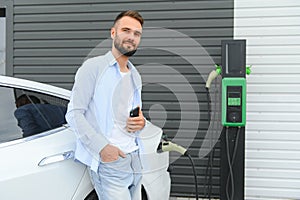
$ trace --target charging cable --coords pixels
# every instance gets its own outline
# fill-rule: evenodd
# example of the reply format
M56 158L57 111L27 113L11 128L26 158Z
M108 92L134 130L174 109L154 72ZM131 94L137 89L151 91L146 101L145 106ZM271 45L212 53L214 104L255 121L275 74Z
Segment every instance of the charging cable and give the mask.
M212 149L209 155L208 161L206 166L204 182L204 197L208 197L209 200L211 200L212 188L212 177L213 163L215 150L215 146L212 146L212 141L213 139L211 134L210 141L210 146ZM208 121L208 126L210 126L211 120L211 99L209 91L209 89L212 79L208 79L211 81L207 81L206 85L207 103L208 111L207 109ZM212 75L215 75L215 72L211 72L210 77L212 77ZM211 122L214 123L214 122L215 121Z
M183 147L177 144L173 143L169 141L164 141L160 142L158 147L157 150L158 153L164 152L173 151L180 153L180 154L188 157L191 163L193 171L194 176L195 184L196 200L198 200L198 191L197 174L195 169L195 165L192 158L187 150Z
M215 151L215 146L212 147L212 144L210 143L211 144L210 146L212 149L209 155L209 156L205 172L204 191L204 197L207 197L208 195L208 199L211 200L212 190L212 177L213 163ZM208 112L207 110L208 117L208 124L210 127L211 119L211 104L210 89L212 81L217 78L217 76L221 74L221 66L220 66L216 64L215 66L216 68L215 70L211 71L207 79L205 87L206 87L207 101ZM212 142L212 140L214 139L210 138L210 142Z
M229 171L227 178L226 185L226 194L227 200L233 200L234 198L235 189L234 186L233 166L235 161L237 150L239 138L240 132L240 128L239 126L236 135L234 147L232 156L231 158L229 144L228 127L226 127L226 131L225 135L226 139L226 145L227 159L228 163ZM231 197L229 194L229 180L231 184Z

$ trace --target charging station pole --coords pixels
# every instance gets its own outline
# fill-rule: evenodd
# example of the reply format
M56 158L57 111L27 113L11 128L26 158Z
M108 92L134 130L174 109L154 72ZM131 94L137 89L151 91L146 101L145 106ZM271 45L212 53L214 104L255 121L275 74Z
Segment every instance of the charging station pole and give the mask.
M222 121L223 129L220 140L221 145L220 180L220 200L244 200L244 182L245 150L245 135L246 113L246 40L224 40L222 43Z

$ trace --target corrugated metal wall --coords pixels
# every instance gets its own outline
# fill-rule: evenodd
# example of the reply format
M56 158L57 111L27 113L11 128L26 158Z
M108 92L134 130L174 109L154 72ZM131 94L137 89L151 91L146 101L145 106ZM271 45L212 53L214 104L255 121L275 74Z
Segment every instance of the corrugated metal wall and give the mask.
M252 69L253 73L248 78L248 97L247 116L246 139L246 166L245 172L246 178L245 182L246 199L273 199L300 199L300 111L300 14L300 1L292 0L266 0L262 1L258 0L247 1L243 0L235 0L235 20L234 24L235 30L235 38L247 39L247 63L253 65Z
M133 61L141 72L143 80L148 84L144 85L143 99L145 116L152 121L161 126L170 138L176 138L178 143L188 146L194 157L198 174L199 190L202 196L210 191L208 185L211 181L213 185L211 189L214 197L219 195L219 147L214 152L214 158L210 164L208 158L198 159L199 150L208 127L208 99L204 87L205 78L215 63L220 64L220 51L221 40L233 38L233 0L206 0L201 1L189 0L168 1L158 0L127 1L83 0L14 0L13 10L14 16L13 69L11 75L47 83L70 89L72 87L74 75L77 69L90 52L100 43L104 42L110 37L109 30L116 15L121 11L129 9L139 10L145 19L145 27L160 27L159 34L152 34L158 29L149 29L143 39L143 49L138 52ZM173 164L172 179L172 196L193 196L195 191L193 183L192 169L187 158L177 159ZM197 41L197 46L185 43ZM200 43L208 53L199 49ZM207 174L211 172L213 176L210 181ZM168 30L175 30L173 37ZM193 66L200 66L202 73ZM182 37L178 37L177 33L183 33ZM181 134L177 133L180 128ZM179 157L175 154L173 158ZM208 164L212 169L207 168Z

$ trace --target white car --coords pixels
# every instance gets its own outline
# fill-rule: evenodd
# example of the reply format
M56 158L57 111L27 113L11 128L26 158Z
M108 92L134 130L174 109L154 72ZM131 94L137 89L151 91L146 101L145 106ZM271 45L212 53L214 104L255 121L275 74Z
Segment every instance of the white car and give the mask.
M66 109L71 91L49 85L27 80L4 76L0 76L0 109L1 107L0 117L0 200L32 200L36 199L51 200L87 200L98 199L90 181L87 167L78 162L74 161L74 153L76 137L67 124L64 123L56 124L49 119L60 112L45 115L42 109L37 104L41 104L45 106L53 105ZM144 172L142 181L143 187L143 199L154 200L168 200L170 191L170 177L167 171L168 165L168 153L157 154L156 150L161 138L162 130L150 123L142 134L142 140L144 143L145 161L146 165ZM34 117L41 123L45 123L45 127L49 127L31 134L29 128L23 125L29 120L29 114L22 119L24 111L17 112L17 107L22 108L16 101L22 95L30 98L30 103L25 104L23 108L26 107L36 109L36 113ZM32 97L37 98L38 103L34 102Z

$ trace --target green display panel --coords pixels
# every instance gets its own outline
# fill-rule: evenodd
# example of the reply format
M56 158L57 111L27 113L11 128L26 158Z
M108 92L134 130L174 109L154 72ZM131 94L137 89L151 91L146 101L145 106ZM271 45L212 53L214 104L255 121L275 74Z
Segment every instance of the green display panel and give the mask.
M222 124L223 126L234 127L239 127L245 126L246 122L246 79L244 78L223 78L222 81Z

